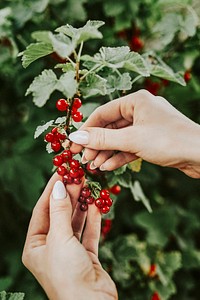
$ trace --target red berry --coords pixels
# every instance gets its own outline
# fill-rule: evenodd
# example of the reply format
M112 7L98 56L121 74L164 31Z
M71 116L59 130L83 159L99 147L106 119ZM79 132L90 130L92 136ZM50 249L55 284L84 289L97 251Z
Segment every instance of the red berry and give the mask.
M55 141L51 143L51 147L53 151L54 150L56 152L60 151L61 147L61 146L60 142Z
M90 170L90 164L92 163L87 163L86 168L88 172L95 175L99 174L100 171L96 169L92 170L91 168Z
M47 133L45 136L45 140L48 142L53 142L54 138L54 135L50 132L51 133Z
M62 155L58 155L54 157L53 160L53 164L56 166L61 166L63 164L63 160Z
M64 184L71 184L75 181L74 180L69 174L65 174L63 177Z
M81 112L77 111L76 113L72 115L72 120L73 118L74 122L81 122L83 118L83 114Z
M150 268L149 273L148 272L149 277L154 277L156 274L156 265L155 264L151 264Z
M71 111L71 115L75 115L73 114L77 113L77 108L76 107L72 107Z
M101 209L101 213L106 214L110 211L110 207L108 206L103 206Z
M84 175L85 174L84 171L82 167L79 167L78 172L79 170L79 178L82 178Z
M141 50L143 48L144 44L142 40L137 36L134 36L131 38L130 45L131 50L136 51L136 52Z
M105 198L105 205L111 207L113 203L112 199L111 198L107 198L106 200Z
M100 198L98 198L95 200L95 204L98 208L102 208L103 207L105 202L104 199Z
M87 211L88 209L88 204L86 203L82 203L80 206L81 211Z
M121 188L120 185L116 185L118 184L115 185L110 188L110 192L115 195L117 195L121 192Z
M80 164L77 160L73 159L69 162L71 168L73 168L78 169L80 166Z
M108 227L111 227L112 223L112 220L110 219L105 219L104 221L104 225Z
M190 81L192 77L192 75L190 71L189 70L184 73L184 78L186 82L186 83Z
M55 127L50 131L54 134L57 134L58 130L57 127Z
M79 173L78 169L71 168L73 169L70 169L69 173L72 178L78 178L79 177Z
M69 104L68 104L67 100L63 99L59 99L56 103L56 108L60 111L66 111L68 108Z
M66 135L65 134L57 133L57 138L60 140L65 140L66 139Z
M82 187L81 194L84 198L88 198L91 194L91 190L87 187L84 187L83 189Z
M63 176L67 173L67 169L63 166L59 166L57 169L57 173L62 176Z
M74 184L78 184L77 185L81 184L81 179L79 178L74 178Z
M108 190L104 189L103 188L100 192L100 197L103 199L108 199L110 196L110 194Z
M64 150L62 153L63 160L66 162L72 159L72 152L69 150Z
M79 108L82 106L82 103L80 99L78 98L74 98L73 107L74 108L78 109Z
M85 196L84 198L81 194L78 200L80 203L85 203L86 201Z
M90 196L86 198L85 201L87 204L93 204L95 200L94 197Z
M157 292L153 292L155 293L153 294L151 300L161 300L161 299L158 293Z

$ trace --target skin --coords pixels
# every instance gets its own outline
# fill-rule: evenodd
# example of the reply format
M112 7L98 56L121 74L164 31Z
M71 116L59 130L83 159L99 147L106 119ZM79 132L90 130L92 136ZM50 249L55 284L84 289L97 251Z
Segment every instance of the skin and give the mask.
M124 97L111 101L95 110L84 124L79 130L89 132L89 140L87 144L78 145L72 142L71 151L74 153L78 153L85 147L84 154L82 160L84 164L88 161L93 161L91 166L93 169L98 167L102 170L113 170L122 166L131 161L141 158L151 163L163 166L177 168L193 178L200 178L200 158L199 154L200 142L200 126L185 116L171 105L167 100L162 97L153 95L145 90L141 90Z
M88 212L84 212L80 211L77 201L84 182L80 185L71 185L67 187L68 196L64 199L53 199L52 192L54 184L60 177L56 174L54 174L34 208L28 231L23 253L22 260L24 264L32 273L44 289L47 295L50 300L69 300L74 299L87 300L91 299L104 300L111 300L118 299L117 292L114 282L102 267L98 259L98 246L100 234L101 215L95 205L89 206ZM82 236L82 243L79 241ZM85 223L85 229L83 229Z

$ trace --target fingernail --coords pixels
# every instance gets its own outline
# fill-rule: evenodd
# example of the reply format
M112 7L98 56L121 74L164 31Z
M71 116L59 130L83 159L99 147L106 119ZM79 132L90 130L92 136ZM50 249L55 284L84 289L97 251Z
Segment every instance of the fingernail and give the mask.
M88 144L89 140L89 133L86 131L77 131L75 132L74 132L70 134L69 135L69 139L73 142L77 144Z
M55 183L53 188L52 195L55 200L60 200L66 198L67 194L66 189L62 181L56 181L56 183Z
M92 161L90 165L90 169L93 170L97 168L97 165L96 167L93 161Z
M83 155L81 160L82 164L84 164L88 163L88 160L86 159L84 155Z
M98 168L102 171L105 171L107 169L103 166L105 165L102 165Z

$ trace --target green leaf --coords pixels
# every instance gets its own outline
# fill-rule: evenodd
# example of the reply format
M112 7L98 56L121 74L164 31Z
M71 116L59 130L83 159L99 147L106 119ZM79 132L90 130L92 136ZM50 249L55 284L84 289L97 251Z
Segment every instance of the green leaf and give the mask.
M135 52L130 52L130 53L126 55L124 64L123 65L124 68L128 70L133 71L145 77L150 76L148 65L143 57L139 54Z
M50 96L53 91L56 90L58 81L56 76L54 72L51 70L44 70L39 76L35 77L35 78L29 87L26 92L26 95L32 93L33 97L33 102L34 102L36 106L41 107L46 103Z
M135 181L133 185L131 182L130 187L130 189L135 200L136 201L141 201L150 213L152 212L152 207L151 209L150 203L148 199L144 194L140 184L139 181Z
M0 9L0 38L4 37L9 35L11 28L11 23L10 18L12 14L11 8L9 7L5 7L7 8Z
M56 89L57 89L63 93L67 98L72 98L75 94L77 90L78 86L77 81L75 79L75 71L68 71L68 72L62 75L61 76L58 81L57 84Z
M23 300L25 295L24 293L18 293L20 292L14 293L6 293L5 291L1 291L3 292L0 292L0 300Z
M153 53L152 52L144 55L143 56L148 64L151 75L152 75L178 83L183 86L187 85L186 84L183 78L180 74L176 73L166 64L164 62L162 59Z
M0 291L3 290L7 290L9 287L10 289L10 287L13 282L13 281L12 277L8 276L4 277L1 277L0 280Z
M80 90L84 97L86 98L97 95L106 95L107 93L106 85L107 83L106 79L105 79L94 73L90 73L86 78L86 80L80 84Z
M42 42L40 43L30 44L23 53L22 60L22 64L24 68L28 67L30 64L39 58L40 58L49 54L53 52L53 47L49 44L47 44Z
M57 54L63 58L65 58L71 55L75 49L76 45L72 40L65 35L61 33L56 35L50 34L50 38L53 49Z
M199 20L198 16L195 11L192 7L188 5L186 11L184 18L184 20L181 24L182 30L186 33L188 37L191 37L195 35L197 30L197 28L199 24Z
M126 173L127 165L127 164L113 171L115 175L120 175L124 173L125 171Z
M116 90L130 90L132 87L131 77L130 77L129 73L125 73L118 75L120 74L115 73L110 75L106 78L107 80L107 93L112 93Z
M50 34L53 34L49 31L36 31L32 33L31 36L34 39L38 42L42 42L47 44L51 44Z
M118 175L116 178L118 182L122 187L129 188L131 183L132 179L131 175L127 172L122 175Z
M56 32L60 32L70 37L75 44L76 45L80 44L82 42L86 41L90 39L102 38L102 35L98 28L105 24L104 23L103 21L91 21L89 20L83 27L79 28L75 28L68 24L60 27L55 30Z
M43 125L39 125L36 129L35 133L34 134L34 139L38 138L41 134L45 131L53 124L54 120L52 120L48 122Z

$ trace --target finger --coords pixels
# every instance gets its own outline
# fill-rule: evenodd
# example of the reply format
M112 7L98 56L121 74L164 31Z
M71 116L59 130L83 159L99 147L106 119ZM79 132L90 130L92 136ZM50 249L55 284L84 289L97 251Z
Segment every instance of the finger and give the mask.
M47 234L49 229L49 201L50 197L54 184L60 177L56 172L51 178L46 186L33 211L28 230L27 237L28 238L35 235L43 234Z
M68 239L72 237L73 236L73 232L71 224L72 210L72 206L70 198L62 181L56 181L53 188L52 194L50 198L50 227L49 234L53 236L55 238L64 238Z
M84 150L83 158L82 156L82 162L85 163L86 163L95 159L98 154L99 151L97 150L95 150L87 148Z
M77 204L80 193L85 181L85 179L83 178L80 184L76 185L78 184L67 184L66 187L68 193L71 200L72 207L72 211L74 211Z
M80 209L80 204L79 201L76 205L73 215L72 220L72 224L73 232L77 239L80 240L81 238L85 223L85 222L87 215L87 211L85 211L85 212Z
M111 157L113 156L114 152L115 151L109 150L103 150L105 151L100 151L96 157L95 157L94 161L90 164L90 168L93 169L98 168Z
M77 131L73 133L69 136L72 142L78 143L82 145L86 148L98 150L117 150L127 152L136 152L137 147L136 149L137 143L133 141L137 141L137 134L139 134L138 127L136 126L130 126L125 128L117 129L109 129L105 128L89 127L85 129L87 130L81 131Z
M83 235L82 243L86 250L98 256L98 248L100 236L101 226L101 215L98 208L94 205L90 205L88 209L87 219L85 229Z
M111 171L116 169L128 163L137 159L139 157L134 154L124 152L120 152L118 153L107 160L100 166L100 170L103 171Z

